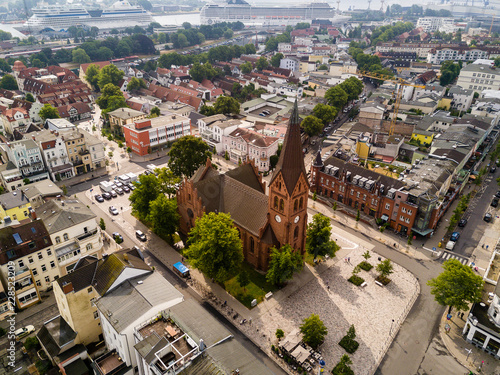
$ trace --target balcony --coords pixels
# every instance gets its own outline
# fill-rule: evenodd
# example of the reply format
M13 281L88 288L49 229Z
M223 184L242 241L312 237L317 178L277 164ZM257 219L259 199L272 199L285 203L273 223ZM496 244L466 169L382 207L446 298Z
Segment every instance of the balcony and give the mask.
M80 150L79 153L79 155L87 155L91 153L87 150Z
M76 237L78 241L81 241L88 238L93 236L98 233L98 229L96 227L96 229L86 232Z

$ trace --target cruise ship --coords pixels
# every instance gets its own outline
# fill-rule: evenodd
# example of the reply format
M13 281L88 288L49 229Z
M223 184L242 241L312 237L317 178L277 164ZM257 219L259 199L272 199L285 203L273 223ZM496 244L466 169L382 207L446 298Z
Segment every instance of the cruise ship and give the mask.
M107 9L92 10L88 10L81 6L73 5L61 6L63 5L50 5L41 3L36 7L32 9L33 14L21 28L33 32L38 32L44 30L65 31L71 26L97 27L101 29L123 28L137 25L143 27L148 26L153 20L151 14L139 6L134 6L125 0L119 0Z
M201 9L200 20L201 24L212 24L222 22L233 22L240 21L246 24L267 25L294 25L301 22L310 22L315 19L330 20L335 23L338 22L345 22L349 17L340 16L327 2L314 2L307 4L294 6L290 5L286 6L254 6L243 0L221 0L208 3Z

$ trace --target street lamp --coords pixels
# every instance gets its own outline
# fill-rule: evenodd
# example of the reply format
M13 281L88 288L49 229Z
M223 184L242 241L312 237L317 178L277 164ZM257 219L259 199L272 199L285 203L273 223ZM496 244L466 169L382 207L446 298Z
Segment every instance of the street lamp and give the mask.
M390 334L392 334L392 330L394 322L394 319L392 319L390 331Z
M465 350L468 354L467 353L466 362L468 360L470 353L471 355L472 349L465 349Z

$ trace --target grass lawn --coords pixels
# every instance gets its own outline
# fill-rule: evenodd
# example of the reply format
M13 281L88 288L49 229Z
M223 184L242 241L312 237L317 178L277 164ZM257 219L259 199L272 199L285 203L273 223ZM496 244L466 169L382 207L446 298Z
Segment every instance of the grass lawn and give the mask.
M265 298L265 294L276 289L276 287L267 282L264 275L254 270L252 266L244 262L241 269L248 273L251 282L243 289L239 284L237 280L237 275L224 283L225 290L239 301L245 306L250 309L252 300L256 299L258 304Z

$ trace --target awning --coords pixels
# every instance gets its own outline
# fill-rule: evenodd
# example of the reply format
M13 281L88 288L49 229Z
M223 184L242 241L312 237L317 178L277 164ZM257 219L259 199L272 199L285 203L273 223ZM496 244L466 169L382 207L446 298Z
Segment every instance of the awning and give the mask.
M429 228L428 228L424 230L418 230L417 228L413 228L411 229L413 233L416 233L422 236L426 236L434 231L433 229Z
M388 215L384 214L381 216L381 220L388 221L389 218Z

